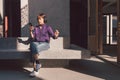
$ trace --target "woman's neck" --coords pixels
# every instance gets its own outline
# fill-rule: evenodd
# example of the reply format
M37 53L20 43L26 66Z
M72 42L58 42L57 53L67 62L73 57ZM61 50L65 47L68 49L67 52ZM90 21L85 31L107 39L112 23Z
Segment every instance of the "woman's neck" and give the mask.
M39 26L41 30L42 29L44 24L40 24Z
M42 24L38 24L41 26L45 25L44 24L43 22Z

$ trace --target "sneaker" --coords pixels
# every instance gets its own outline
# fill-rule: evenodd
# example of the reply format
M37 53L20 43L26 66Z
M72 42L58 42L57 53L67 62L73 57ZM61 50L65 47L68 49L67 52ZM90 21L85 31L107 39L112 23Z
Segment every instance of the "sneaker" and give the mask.
M30 74L30 77L35 77L40 73L33 70Z
M36 64L36 71L38 72L42 65L40 64Z

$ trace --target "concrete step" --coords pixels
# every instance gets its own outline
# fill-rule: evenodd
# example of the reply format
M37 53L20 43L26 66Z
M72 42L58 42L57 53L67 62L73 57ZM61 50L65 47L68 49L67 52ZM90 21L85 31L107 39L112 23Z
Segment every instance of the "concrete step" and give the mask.
M43 66L44 67L62 67L69 66L69 62L72 60L78 60L83 59L90 58L90 54L86 54L86 57L83 53L82 55L82 51L78 50L66 49L62 49L64 50L49 50L41 52L40 56L39 54L39 59ZM17 61L15 62L20 64L15 64L15 65L22 66L27 66L31 67L33 65L28 63L30 63L30 57L29 53L30 55L29 49L28 51L24 51L20 50L22 51L18 50L20 51L16 50L18 51L14 50L0 50L0 61L3 60L8 60L11 61L12 65L14 61ZM20 61L20 62L18 61L19 59ZM9 61L5 61L7 62Z
M41 59L81 59L90 58L90 51L80 48L81 49L67 49L63 48L65 47L63 43L65 43L67 46L67 48L69 44L62 38L64 37L61 37L56 40L51 39L51 43L50 44L51 48L48 50L41 52L40 56L38 57ZM0 41L1 46L0 47L0 59L29 59L30 57L29 45L29 41L30 41L28 37L21 37L17 38L1 38Z
M8 37L10 38L0 38L0 42L1 46L0 45L0 50L3 49L20 49L25 50L29 48L29 44L31 40L29 37L16 37L18 38L12 37ZM65 37L58 37L60 38L56 39L55 40L51 38L50 45L51 49L58 49L56 50L60 49L69 48L70 47L69 38Z
M69 65L69 61L72 60L74 60L90 58L90 51L86 50L82 48L78 48L78 47L76 48L75 46L70 48L69 41L67 38L65 39L62 37L61 37L56 40L51 39L50 47L52 47L48 50L44 51L40 53L39 58L40 62L44 65L42 66L55 66L53 67L60 66L58 67ZM8 62L7 60L11 61L11 63L17 60L20 65L28 66L29 64L30 58L30 54L29 45L30 39L27 37L20 37L18 38L1 38L0 41L1 46L0 47L0 62L1 60L4 61ZM14 64L17 65L19 64ZM19 61L20 60L20 63Z
M90 53L86 53L85 55L85 53L83 54L81 50L75 50L69 49L57 50L53 50L49 49L51 50L47 50L40 53L39 58L40 59L83 59L90 58ZM29 50L27 51L18 50L12 49L9 49L5 50L0 50L0 59L29 59L30 58L30 54Z
M90 58L90 53L84 54L83 55L82 50L78 50L68 49L64 49L62 50L56 50L58 51L54 50L50 50L41 52L40 56L38 57L41 59L83 59Z

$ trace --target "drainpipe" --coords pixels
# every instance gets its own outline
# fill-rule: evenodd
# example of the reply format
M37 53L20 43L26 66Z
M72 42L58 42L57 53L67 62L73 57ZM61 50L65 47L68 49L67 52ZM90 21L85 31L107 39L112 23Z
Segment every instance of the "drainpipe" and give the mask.
M5 16L5 38L9 37L8 36L7 34L8 32L8 18L9 17Z

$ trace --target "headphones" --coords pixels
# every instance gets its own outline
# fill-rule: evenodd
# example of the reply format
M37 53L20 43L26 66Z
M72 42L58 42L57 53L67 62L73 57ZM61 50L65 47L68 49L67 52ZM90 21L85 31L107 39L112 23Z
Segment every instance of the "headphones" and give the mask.
M44 23L47 23L47 20L45 16L44 19Z
M37 17L37 20L40 16L41 17L44 19L44 23L47 23L46 15L44 13L40 13Z

